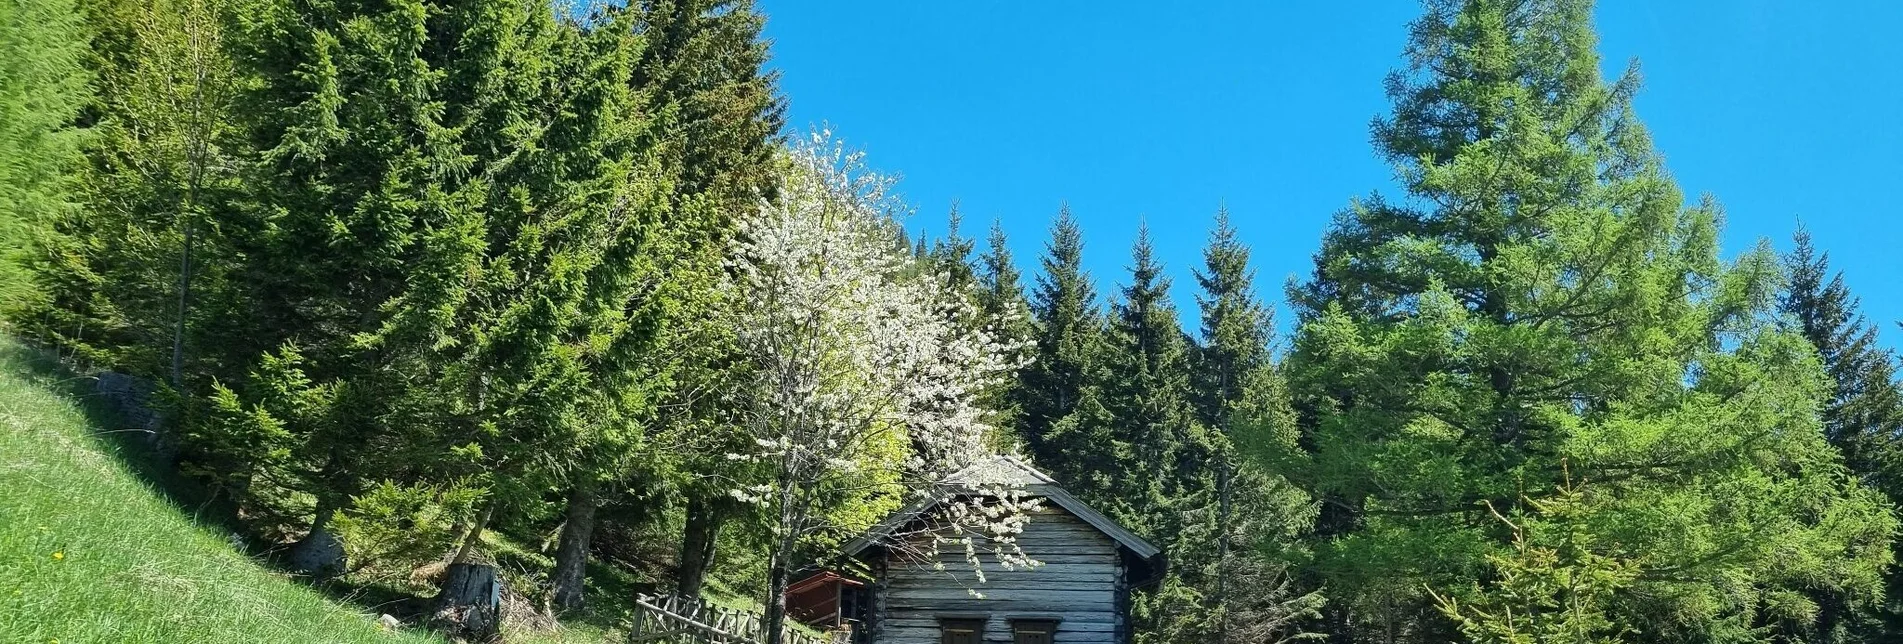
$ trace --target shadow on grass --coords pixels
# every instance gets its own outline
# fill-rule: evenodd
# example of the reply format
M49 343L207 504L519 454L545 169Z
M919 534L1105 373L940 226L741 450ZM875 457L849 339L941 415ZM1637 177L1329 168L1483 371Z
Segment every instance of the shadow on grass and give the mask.
M192 522L220 534L233 535L233 546L242 546L243 553L281 572L285 572L276 558L283 546L258 539L239 520L238 507L226 496L177 470L177 462L160 456L153 449L152 433L130 421L113 398L98 392L96 375L77 373L50 351L19 339L0 337L0 365L9 365L29 381L73 401L85 416L90 430L88 437L97 451L109 456ZM320 581L286 572L287 576L322 593L334 601L355 606L367 613L388 613L404 618L418 613L427 599L386 587L335 580Z
M49 350L16 338L0 335L0 368L6 368L36 386L71 400L85 416L93 448L114 460L193 523L219 534L234 535L233 546L273 569L285 572L277 558L284 546L258 538L240 521L237 505L214 488L180 472L175 461L161 456L153 450L154 436L122 413L118 399L99 392L97 376L78 372ZM651 590L628 571L592 560L587 574L589 608L562 615L563 621L610 631L623 627L630 615L628 600L636 590ZM411 622L425 611L430 597L386 584L336 579L321 581L286 572L286 576L336 601L372 615L389 614Z
M152 434L128 421L115 400L96 391L96 376L77 373L65 365L50 351L17 339L0 339L0 365L15 365L21 369L20 374L48 390L62 395L75 402L86 418L91 431L89 437L99 452L107 454L197 524L228 534L244 534L236 519L236 507L209 488L179 473L174 464L156 456L151 448Z

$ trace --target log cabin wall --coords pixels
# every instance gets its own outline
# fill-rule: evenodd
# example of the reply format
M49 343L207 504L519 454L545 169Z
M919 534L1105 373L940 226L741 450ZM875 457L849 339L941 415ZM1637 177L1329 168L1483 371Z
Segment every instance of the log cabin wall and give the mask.
M872 627L874 644L942 644L949 642L941 630L942 620L983 620L981 642L988 644L1014 644L1013 620L1055 621L1052 644L1122 644L1128 641L1123 604L1127 602L1123 559L1118 544L1102 532L1060 508L1047 504L1027 525L1019 541L1025 553L1044 564L1034 569L1007 570L982 555L985 582L979 584L962 550L939 554L944 570L933 570L929 563L892 560L874 561L880 580L873 586Z

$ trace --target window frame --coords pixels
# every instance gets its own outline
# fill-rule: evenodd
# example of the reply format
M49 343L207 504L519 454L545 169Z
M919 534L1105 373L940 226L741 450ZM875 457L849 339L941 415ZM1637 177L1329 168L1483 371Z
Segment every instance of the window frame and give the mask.
M1055 635L1059 627L1059 619L1039 617L1037 618L1019 618L1010 620L1010 630L1014 644L1026 644L1020 636L1029 635L1043 635L1045 644L1055 642Z
M989 621L987 617L971 616L942 616L938 619L940 634L940 644L952 644L951 639L955 628L963 628L972 635L974 644L981 644L984 640L985 627Z

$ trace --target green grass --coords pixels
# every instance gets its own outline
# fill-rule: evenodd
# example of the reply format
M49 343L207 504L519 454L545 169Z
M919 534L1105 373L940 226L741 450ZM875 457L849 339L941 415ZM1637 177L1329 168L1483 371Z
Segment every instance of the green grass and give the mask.
M137 462L112 437L109 416L81 405L73 383L38 352L0 335L0 643L246 642L417 643L439 641L419 632L384 633L366 615L347 608L239 553L219 532L197 522L141 478L134 469Z

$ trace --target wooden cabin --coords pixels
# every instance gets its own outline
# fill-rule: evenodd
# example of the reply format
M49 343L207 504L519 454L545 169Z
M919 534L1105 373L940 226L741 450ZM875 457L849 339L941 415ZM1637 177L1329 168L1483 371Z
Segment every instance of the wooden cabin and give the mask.
M867 595L862 590L867 586L864 581L844 576L831 571L821 571L805 577L789 586L785 594L788 616L807 625L823 631L836 631L849 630L864 612L860 604Z
M942 568L892 547L908 529L917 527L938 505L930 502L910 506L846 546L846 554L864 563L870 579L860 582L826 572L804 579L810 597L827 599L831 606L859 606L850 613L831 612L830 620L851 625L852 641L862 644L1123 644L1130 642L1130 593L1159 579L1165 566L1160 550L1065 492L1047 475L1015 457L1002 456L965 470L955 477L974 486L1006 483L1044 500L1017 539L1025 555L1042 565L1008 570L988 556L980 556L984 579L980 581L962 549L937 555ZM821 606L813 613L828 614Z

